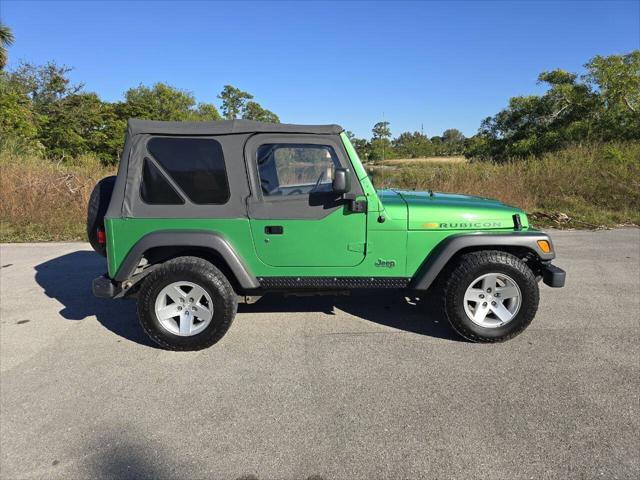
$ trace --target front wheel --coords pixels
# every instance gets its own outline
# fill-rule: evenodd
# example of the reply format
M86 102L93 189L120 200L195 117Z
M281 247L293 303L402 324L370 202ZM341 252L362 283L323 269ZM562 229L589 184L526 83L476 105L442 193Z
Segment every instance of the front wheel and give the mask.
M445 283L444 300L444 308L450 324L460 335L471 341L478 342L502 342L514 337L526 329L536 314L539 298L538 284L532 271L522 260L511 254L499 251L479 251L462 255L453 267Z
M144 281L138 299L138 316L142 326L151 339L166 349L175 350L197 350L209 347L221 339L231 325L237 309L237 297L227 278L211 263L196 257L180 257L169 261L151 273Z

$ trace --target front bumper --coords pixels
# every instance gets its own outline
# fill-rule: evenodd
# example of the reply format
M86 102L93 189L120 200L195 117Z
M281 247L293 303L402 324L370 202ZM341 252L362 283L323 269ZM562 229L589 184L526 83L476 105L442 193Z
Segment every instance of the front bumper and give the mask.
M121 288L116 284L105 274L101 276L94 279L92 283L92 289L94 296L101 298L113 298L121 293Z
M566 272L560 268L550 263L543 266L542 272L543 278L543 282L547 285L554 288L562 288L565 284Z

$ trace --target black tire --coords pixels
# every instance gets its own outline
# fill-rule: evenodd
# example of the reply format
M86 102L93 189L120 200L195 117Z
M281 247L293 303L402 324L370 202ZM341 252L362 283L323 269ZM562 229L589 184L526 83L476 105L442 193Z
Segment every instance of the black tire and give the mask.
M87 211L87 238L95 252L106 257L106 245L98 243L98 230L104 230L104 217L107 211L111 198L115 184L116 176L110 176L102 179L97 183L92 192L89 199Z
M206 348L214 344L222 338L233 322L237 309L237 297L231 285L223 273L210 263L200 258L184 256L176 258L165 263L161 267L150 273L141 286L137 302L139 320L143 328L152 340L165 349L180 351L198 350ZM205 289L210 296L213 303L213 316L209 325L201 332L192 336L181 336L172 333L162 326L155 312L155 302L162 289L174 282L181 281L191 282Z
M461 256L448 272L444 282L444 310L451 325L456 332L468 340L475 342L493 343L506 341L516 336L526 329L533 319L537 311L539 299L539 290L535 276L529 267L517 257L506 252L489 250L469 253ZM464 306L464 296L467 289L473 281L483 275L490 273L507 274L519 287L521 295L521 302L520 307L514 318L504 325L492 328L484 327L473 322L466 313Z

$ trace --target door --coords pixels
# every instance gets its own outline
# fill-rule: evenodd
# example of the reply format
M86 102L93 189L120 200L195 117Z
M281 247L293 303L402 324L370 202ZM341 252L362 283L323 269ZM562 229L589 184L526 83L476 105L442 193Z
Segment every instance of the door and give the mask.
M252 194L247 203L252 233L257 254L261 261L269 265L287 267L355 266L363 261L365 254L366 232L366 214L352 212L341 196L332 191L333 173L337 167L348 168L351 174L351 193L362 194L362 190L350 167L349 161L340 138L330 135L289 135L261 134L250 138L245 151L252 188Z

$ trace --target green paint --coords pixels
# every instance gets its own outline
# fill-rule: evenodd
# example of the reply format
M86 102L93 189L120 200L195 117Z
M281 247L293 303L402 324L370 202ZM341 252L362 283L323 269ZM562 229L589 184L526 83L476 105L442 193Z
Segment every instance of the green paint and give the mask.
M462 232L477 231L498 231L513 232L513 214L520 214L524 230L530 227L523 211L494 200L462 195L386 190L376 192L347 136L343 133L341 137L353 165L354 181L360 181L368 206L368 213L351 213L345 206L319 220L298 220L284 219L256 220L244 218L232 219L157 219L107 218L106 223L109 276L114 276L131 248L145 235L160 230L205 230L219 233L231 244L255 276L371 276L412 277L430 252L447 236ZM283 226L283 235L266 235L265 226Z
M234 219L190 219L168 218L106 218L105 223L106 231L109 241L107 246L108 270L110 276L114 276L124 259L131 249L141 238L150 233L161 230L194 230L218 232L232 244L240 256L254 269L253 263L257 262L248 218Z
M520 214L523 228L529 227L525 214L519 209L508 206L496 200L463 195L406 191L398 192L407 203L409 211L409 219L408 226L409 230L430 230L434 229L457 230L474 230L513 229L513 214Z
M354 248L355 244L364 246L366 242L366 214L350 213L345 206L320 220L297 220L275 219L250 221L252 234L259 259L267 265L277 267L317 267L356 266L364 260L364 248ZM265 227L271 225L283 226L283 234L274 235L265 233Z
M344 131L340 135L346 151L351 161L355 177L360 183L366 198L369 204L369 211L380 211L382 207L376 194L376 191L368 175L348 137Z

